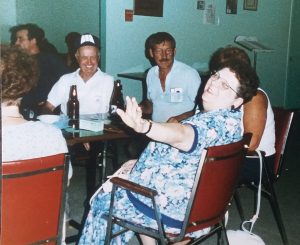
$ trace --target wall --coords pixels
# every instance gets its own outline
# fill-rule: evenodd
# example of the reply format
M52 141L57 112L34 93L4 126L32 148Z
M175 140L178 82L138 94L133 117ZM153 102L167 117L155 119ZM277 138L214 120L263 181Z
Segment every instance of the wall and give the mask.
M0 13L1 11L0 20L0 24L1 22L0 29L0 42L3 43L9 43L10 41L10 37L9 28L15 25L16 25L16 0L12 0L6 1L2 0L0 3Z
M243 0L238 0L238 15L229 15L225 13L225 0L206 0L206 4L212 1L216 2L216 14L219 19L219 25L203 25L203 12L196 9L197 0L164 0L164 12L163 17L134 16L133 22L124 22L124 15L125 9L133 9L134 0L27 0L10 0L1 2L1 30L6 35L1 35L4 41L9 41L8 29L17 23L34 22L39 24L45 29L48 39L56 45L60 52L65 52L64 36L68 31L91 32L97 35L101 29L101 69L115 76L119 73L127 71L145 71L150 65L144 54L144 41L151 34L158 31L168 31L177 39L177 53L176 58L191 65L205 65L213 51L222 46L233 43L235 35L257 36L258 40L274 49L274 53L263 53L258 55L257 64L257 71L261 79L261 87L267 90L274 105L284 105L288 107L291 102L294 107L300 107L299 100L292 99L297 96L294 91L299 91L300 84L295 80L287 82L288 50L289 45L291 12L292 0L278 1L268 0L258 1L258 11L243 11ZM139 101L141 98L141 85L139 81L122 79L125 95L136 96ZM99 25L100 8L101 10L101 21ZM248 54L253 58L253 53ZM291 84L293 89L288 89Z
M300 83L299 79L300 75L300 71L299 67L300 61L300 18L299 19L300 13L300 1L296 0L293 0L293 13L291 17L291 32L290 30L291 35L290 42L288 60L288 75L286 87L286 94L285 98L286 104L290 108L300 108Z
M217 6L216 14L219 18L219 25L203 25L203 12L196 9L196 0L185 1L179 0L165 0L163 17L156 17L140 16L134 15L133 22L124 22L124 13L125 9L133 9L133 0L110 0L108 1L102 1L102 5L106 10L106 22L101 24L105 25L106 33L105 32L106 45L105 56L102 55L102 62L107 72L115 75L118 73L130 70L144 71L150 65L144 54L144 41L151 33L159 31L166 31L171 33L177 40L177 53L176 58L191 65L197 62L201 64L207 62L211 53L219 47L229 44L233 44L234 37L238 35L255 36L263 43L275 49L274 53L263 53L258 55L257 64L257 70L261 80L261 87L267 90L270 95L273 104L280 105L284 104L284 93L286 73L286 67L289 26L290 8L291 4L290 0L284 1L276 1L270 0L258 1L258 11L247 11L243 10L243 0L238 0L238 11L237 15L229 15L225 13L225 1L221 0L214 0ZM133 95L141 99L140 93L141 89L139 82L131 80L122 79L124 84L124 94Z
M16 12L16 16L10 16L9 21L3 21L7 24L4 29L7 34L10 27L16 24L30 23L35 23L42 27L45 31L47 39L56 46L59 52L65 52L67 49L64 40L65 36L68 32L75 31L82 33L90 32L98 36L100 32L99 18L100 12L99 0L84 0L80 1L68 0L15 0L11 2L16 2L16 7L10 6L9 11L1 11L1 13L12 13ZM2 0L1 6L6 5L12 0L9 0L4 4ZM9 41L9 35L7 35L5 41Z

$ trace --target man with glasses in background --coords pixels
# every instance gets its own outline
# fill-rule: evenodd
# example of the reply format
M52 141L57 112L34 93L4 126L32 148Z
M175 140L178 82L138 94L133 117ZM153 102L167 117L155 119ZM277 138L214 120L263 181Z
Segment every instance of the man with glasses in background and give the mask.
M29 23L27 24L21 24L10 28L11 36L11 44L17 46L26 51L29 55L37 57L39 72L39 76L37 86L24 96L21 102L20 110L24 117L29 120L36 118L40 111L41 105L46 101L48 93L56 81L64 74L68 73L70 71L67 67L59 57L56 48L45 38L45 34L44 30L35 24Z

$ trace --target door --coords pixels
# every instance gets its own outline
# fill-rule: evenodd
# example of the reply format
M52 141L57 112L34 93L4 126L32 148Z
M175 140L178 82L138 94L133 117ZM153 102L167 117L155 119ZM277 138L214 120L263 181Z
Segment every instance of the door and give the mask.
M285 102L285 106L292 109L296 108L300 108L300 51L300 0L293 0L292 16L291 27L290 41L289 56L288 64L287 85L287 90Z

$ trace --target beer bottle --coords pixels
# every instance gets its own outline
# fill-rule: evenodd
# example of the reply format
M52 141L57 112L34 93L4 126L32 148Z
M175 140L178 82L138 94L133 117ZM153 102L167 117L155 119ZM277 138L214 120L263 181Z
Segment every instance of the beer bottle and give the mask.
M110 106L110 114L113 115L117 112L116 111L117 108L124 109L125 105L123 97L122 89L122 85L120 80L116 80L114 83L114 87L113 92L111 99Z
M70 126L74 129L78 130L79 128L79 102L77 96L77 89L76 85L72 85L70 88L69 99L67 103L67 113L69 120L69 126Z

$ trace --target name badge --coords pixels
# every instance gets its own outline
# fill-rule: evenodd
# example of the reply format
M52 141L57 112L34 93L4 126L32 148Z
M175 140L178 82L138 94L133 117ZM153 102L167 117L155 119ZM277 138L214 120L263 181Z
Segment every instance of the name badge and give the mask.
M181 88L171 88L171 102L174 103L182 102L183 100L183 89Z

